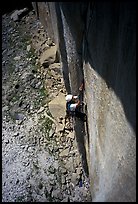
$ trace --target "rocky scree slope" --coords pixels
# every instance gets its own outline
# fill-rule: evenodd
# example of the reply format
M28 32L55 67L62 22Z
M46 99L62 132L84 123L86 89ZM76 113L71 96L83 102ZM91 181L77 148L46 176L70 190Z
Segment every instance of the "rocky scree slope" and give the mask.
M89 182L83 170L76 140L73 132L65 130L64 117L60 115L58 118L54 118L50 111L49 103L56 99L56 97L65 96L66 93L62 76L61 66L56 56L56 46L47 35L41 24L36 18L34 12L30 11L29 13L17 21L10 17L14 12L2 16L2 202L9 202L35 202L39 201L44 202L62 202L91 201L89 189Z

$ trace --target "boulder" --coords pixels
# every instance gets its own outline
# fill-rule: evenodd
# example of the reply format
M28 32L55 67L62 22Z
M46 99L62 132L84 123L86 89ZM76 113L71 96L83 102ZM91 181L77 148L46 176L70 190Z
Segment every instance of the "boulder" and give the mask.
M20 11L16 10L11 16L11 19L16 22L17 21L19 20L18 12Z
M69 152L69 148L66 148L66 149L62 151L59 155L59 156L63 157L61 156L65 157L63 156L68 156Z
M64 94L60 93L59 93L57 97L56 97L50 102L49 102L48 106L49 104L49 109L51 113L54 118L54 119L58 121L58 118L62 117L65 118L66 112L66 103Z
M44 66L45 67L46 65L46 67L55 62L56 58L57 46L55 46L57 45L53 46L43 52L40 57L40 64Z
M14 22L15 20L15 22L20 20L21 16L23 16L23 14L24 14L29 10L26 8L20 10L16 10L12 13L11 18Z

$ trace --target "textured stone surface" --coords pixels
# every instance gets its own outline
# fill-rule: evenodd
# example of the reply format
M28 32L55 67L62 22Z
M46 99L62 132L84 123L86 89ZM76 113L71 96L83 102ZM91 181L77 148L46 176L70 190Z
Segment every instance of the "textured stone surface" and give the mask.
M59 93L58 96L53 99L49 104L49 108L52 115L55 119L56 119L62 116L64 119L66 111L64 110L66 110L66 106L65 95L61 93Z
M55 62L56 56L57 46L53 46L51 47L42 53L40 57L40 63L43 65L45 65L45 63L49 63L47 64L49 65Z

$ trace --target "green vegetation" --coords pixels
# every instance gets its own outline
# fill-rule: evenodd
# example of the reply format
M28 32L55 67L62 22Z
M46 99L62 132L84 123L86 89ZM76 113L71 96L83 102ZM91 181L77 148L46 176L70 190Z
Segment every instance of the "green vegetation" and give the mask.
M15 201L16 202L24 202L25 201L25 197L26 196L22 195L18 197L17 197Z
M36 109L40 107L40 102L37 98L35 101L34 99L34 108L36 108Z
M40 97L48 97L48 92L44 87L40 89L39 92Z
M20 98L18 94L16 93L15 93L11 100L13 102L19 101L19 97Z
M50 129L51 129L52 125L53 122L48 118L45 118L43 122L42 123L43 130L47 133L49 133Z
M9 57L9 59L7 59L7 63L8 61L6 68L8 73L8 77L7 75L9 81L9 79L10 79L15 69L15 64L14 66L13 58Z
M37 70L37 66L35 65L36 61L36 56L34 48L31 47L30 51L27 53L27 58L31 58L31 62L35 69L36 72ZM27 45L26 46L27 48Z

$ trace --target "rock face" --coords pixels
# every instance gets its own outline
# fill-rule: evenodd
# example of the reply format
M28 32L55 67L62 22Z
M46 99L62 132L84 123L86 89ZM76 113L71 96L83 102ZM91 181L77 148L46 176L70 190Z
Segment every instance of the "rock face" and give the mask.
M64 79L67 91L76 94L80 85L82 78L85 78L85 88L84 99L87 103L88 117L89 124L86 128L89 132L88 136L84 138L80 133L80 130L83 131L83 125L77 120L75 126L77 138L83 157L89 164L89 168L93 201L106 202L117 202L136 201L136 144L135 129L136 125L135 114L136 88L135 72L136 68L135 64L136 54L135 50L136 40L136 31L135 27L136 23L136 7L135 2L131 2L114 4L111 2L97 2L88 4L83 2L74 4L70 2L66 3L57 3L49 2L47 8L50 8L50 15L40 11L40 19L49 19L50 25L54 25L52 29L48 29L49 33L53 30L53 35L55 36L56 42L60 42L59 46L63 68ZM82 44L84 32L86 34L84 44ZM43 4L38 4L41 11ZM76 18L71 14L75 13ZM87 161L85 156L87 154ZM46 20L44 21L46 26Z

